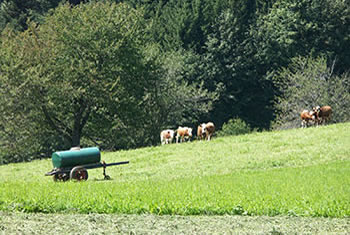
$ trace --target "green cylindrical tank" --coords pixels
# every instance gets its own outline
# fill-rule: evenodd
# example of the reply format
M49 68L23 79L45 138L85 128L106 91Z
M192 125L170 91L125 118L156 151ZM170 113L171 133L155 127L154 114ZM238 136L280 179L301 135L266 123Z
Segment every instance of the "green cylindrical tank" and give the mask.
M96 163L100 162L101 156L99 149L96 147L91 147L89 148L83 148L79 150L70 150L66 151L54 152L52 155L52 161L54 168L74 167L75 166L89 164Z

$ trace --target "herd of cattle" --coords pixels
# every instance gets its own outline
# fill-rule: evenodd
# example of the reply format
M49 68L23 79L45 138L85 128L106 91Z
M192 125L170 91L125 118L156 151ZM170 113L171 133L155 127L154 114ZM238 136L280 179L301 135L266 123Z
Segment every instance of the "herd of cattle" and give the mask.
M303 110L300 115L301 119L301 128L305 128L311 125L315 125L317 126L329 122L332 112L332 108L329 106L317 106L312 108L312 110ZM192 133L193 129L189 127L183 127L179 126L177 130L172 130L170 129L164 130L160 133L161 145L173 143L174 137L176 138L176 143L190 141L192 137ZM215 131L215 125L211 122L207 122L209 123L204 123L200 124L197 128L197 138L200 140L206 140L210 141L212 136Z
M189 127L183 127L179 126L177 130L170 130L172 129L163 130L160 134L161 144L163 145L172 143L175 136L176 134L176 143L187 141L190 141L192 137L192 133L193 129ZM206 140L210 141L212 136L215 131L215 125L211 122L207 122L209 123L203 123L198 126L197 131L197 138L200 140Z
M321 106L315 106L317 107L313 107L312 110L303 110L300 115L301 119L301 127L304 128L305 128L311 125L315 125L317 126L329 122L332 114L332 108L329 106L325 106L319 107Z

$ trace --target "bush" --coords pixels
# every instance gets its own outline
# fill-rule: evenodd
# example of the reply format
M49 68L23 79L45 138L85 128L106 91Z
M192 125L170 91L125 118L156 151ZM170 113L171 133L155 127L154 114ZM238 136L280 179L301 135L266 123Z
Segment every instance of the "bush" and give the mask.
M222 129L223 130L218 131L218 136L219 136L240 135L252 132L252 130L250 126L244 121L239 118L234 118L236 119L231 119L226 123L223 124Z

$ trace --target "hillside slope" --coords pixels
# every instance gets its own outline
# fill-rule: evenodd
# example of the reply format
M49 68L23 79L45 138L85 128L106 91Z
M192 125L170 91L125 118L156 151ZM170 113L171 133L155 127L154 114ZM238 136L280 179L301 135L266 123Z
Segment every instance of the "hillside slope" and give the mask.
M107 168L107 173L114 179L110 181L102 181L102 169L89 170L89 180L81 183L72 182L62 183L54 183L51 178L42 176L52 168L50 160L35 161L30 163L12 164L0 167L0 209L7 211L50 212L107 213L144 213L189 215L208 214L286 215L344 217L350 216L350 122L323 127L259 133L231 137L215 138L210 142L195 142L106 153L102 153L102 159L108 162L129 160L131 164Z

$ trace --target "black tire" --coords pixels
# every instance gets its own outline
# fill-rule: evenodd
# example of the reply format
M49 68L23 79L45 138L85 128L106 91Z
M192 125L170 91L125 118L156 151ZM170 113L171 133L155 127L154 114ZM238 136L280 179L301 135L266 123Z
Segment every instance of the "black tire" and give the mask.
M75 167L71 170L70 175L70 179L74 179L78 181L86 181L88 178L88 172L85 168L77 166L78 167Z
M62 181L64 182L69 180L69 175L66 173L58 173L60 174L55 174L53 175L53 179L56 183L58 181Z

